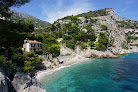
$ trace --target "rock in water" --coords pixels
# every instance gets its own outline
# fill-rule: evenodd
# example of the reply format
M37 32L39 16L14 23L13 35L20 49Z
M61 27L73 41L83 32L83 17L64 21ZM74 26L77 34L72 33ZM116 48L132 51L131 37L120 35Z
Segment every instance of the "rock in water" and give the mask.
M14 78L12 82L13 86L17 92L46 92L46 90L42 88L42 86L41 85L39 81L38 83L38 80L33 78L32 80L31 77L25 73L21 73L17 72L14 76Z
M6 75L5 74L3 70L1 68L0 70L0 92L8 92L8 88Z

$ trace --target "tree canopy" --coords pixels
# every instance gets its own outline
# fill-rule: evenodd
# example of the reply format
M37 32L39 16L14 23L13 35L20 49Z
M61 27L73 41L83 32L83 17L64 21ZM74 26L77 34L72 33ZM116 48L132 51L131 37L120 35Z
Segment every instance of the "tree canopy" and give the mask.
M108 39L105 35L104 33L100 33L99 36L98 43L96 47L97 50L106 50L107 48L108 43Z
M30 2L30 0L0 0L0 16L5 17L11 16L9 15L12 14L8 11L11 10L8 8L13 7L20 7L20 6L25 4L26 3Z

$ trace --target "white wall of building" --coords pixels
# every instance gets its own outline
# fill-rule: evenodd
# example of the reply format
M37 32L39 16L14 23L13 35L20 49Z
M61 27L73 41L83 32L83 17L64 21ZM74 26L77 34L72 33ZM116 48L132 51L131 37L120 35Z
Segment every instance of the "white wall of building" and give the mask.
M28 43L26 43L26 51L29 52L30 52L30 44Z
M30 52L32 50L36 50L36 51L41 49L41 44L40 46L41 43L36 42L38 43L32 43L24 41L23 48L21 49L25 52ZM32 46L31 47L31 45L32 45Z

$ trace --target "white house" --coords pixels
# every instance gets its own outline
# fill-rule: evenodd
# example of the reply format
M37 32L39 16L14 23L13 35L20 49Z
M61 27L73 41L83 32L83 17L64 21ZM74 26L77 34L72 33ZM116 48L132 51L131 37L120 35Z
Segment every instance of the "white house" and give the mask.
M57 38L58 43L59 42L63 41L63 38Z
M24 40L24 42L22 50L25 52L30 52L32 50L36 51L41 49L41 45L40 44L42 43L35 40Z
M62 24L67 24L72 21L70 20L59 20L59 23Z
M84 28L81 30L87 32L87 30L88 29Z

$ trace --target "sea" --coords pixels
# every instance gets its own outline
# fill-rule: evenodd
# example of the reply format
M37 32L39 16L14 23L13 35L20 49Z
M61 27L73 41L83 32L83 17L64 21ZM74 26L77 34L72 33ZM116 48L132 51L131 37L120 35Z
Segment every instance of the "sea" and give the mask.
M103 58L105 59L90 59L86 61L78 63L73 65L58 69L57 70L47 74L41 79L41 83L44 89L46 89L47 92L138 92L138 53L131 53L124 55L120 55L119 58L115 59Z

